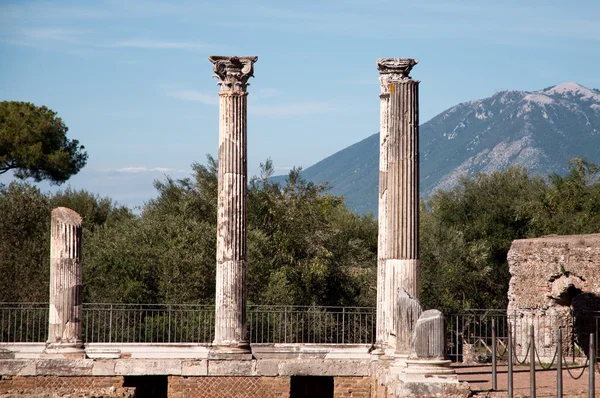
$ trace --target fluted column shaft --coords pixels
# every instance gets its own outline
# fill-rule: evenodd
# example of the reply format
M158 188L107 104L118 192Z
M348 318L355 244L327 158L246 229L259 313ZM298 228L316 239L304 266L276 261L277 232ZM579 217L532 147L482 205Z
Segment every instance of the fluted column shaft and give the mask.
M215 74L220 80L221 89L220 95L218 175L217 253L215 327L214 344L218 346L247 347L248 343L246 335L246 264L247 242L246 212L247 188L247 80L252 74L256 57L223 57L213 56L209 58L214 65Z
M218 177L217 267L216 286L216 317L215 344L235 345L246 341L246 246L247 239L246 218L247 169L247 142L246 119L247 92L220 92L220 132L219 136Z
M408 319L401 316L398 297L401 289L413 298L418 299L419 279L419 172L418 109L418 82L411 79L408 74L417 61L410 59L380 59L378 63L382 93L381 106L387 108L381 111L381 135L379 233L378 275L383 280L378 282L378 316L383 316L383 321L378 321L379 340L383 342L384 347L395 349L399 352L408 354L414 325L398 325L399 319Z
M82 220L79 214L67 208L59 207L52 211L51 224L50 272L49 333L47 343L47 347L51 349L78 349L82 347L82 271L81 254Z
M387 252L386 244L387 238L387 176L388 165L387 160L388 134L387 128L388 126L389 102L390 98L389 93L382 93L380 96L380 148L379 171L378 224L378 249L377 272L377 302L376 335L376 342L378 347L385 347L388 338L386 325L387 313L389 309L386 304L385 287L386 280L385 276Z

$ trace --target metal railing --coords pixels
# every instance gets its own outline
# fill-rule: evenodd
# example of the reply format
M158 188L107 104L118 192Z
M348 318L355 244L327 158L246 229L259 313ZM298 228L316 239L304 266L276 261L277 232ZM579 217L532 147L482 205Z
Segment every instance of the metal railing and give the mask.
M214 338L214 306L189 304L121 304L99 303L85 303L83 307L83 341L89 343L210 343Z
M215 317L214 306L208 305L180 304L133 304L83 303L83 341L87 343L211 343L214 339L214 327ZM372 344L375 339L375 308L347 307L312 307L290 306L249 305L247 309L247 319L248 337L251 343L307 343L330 344ZM48 335L48 303L0 303L0 343L45 342Z
M332 344L371 344L375 342L376 310L372 307L317 307L252 305L248 311L249 339L251 343L309 343Z
M568 310L550 313L523 311L507 313L501 310L470 310L462 313L446 315L446 339L447 357L455 362L478 363L491 362L492 353L495 352L500 360L506 360L510 332L516 363L529 363L528 357L530 350L530 330L532 326L535 331L534 337L537 347L537 354L540 361L551 363L556 353L558 328L562 329L561 352L564 358L568 358L573 362L586 357L589 335L594 332L597 337L600 331L600 313L589 312L577 315Z
M40 342L46 341L48 336L48 319L49 307L48 303L36 303L22 302L20 303L0 303L0 343L17 343Z

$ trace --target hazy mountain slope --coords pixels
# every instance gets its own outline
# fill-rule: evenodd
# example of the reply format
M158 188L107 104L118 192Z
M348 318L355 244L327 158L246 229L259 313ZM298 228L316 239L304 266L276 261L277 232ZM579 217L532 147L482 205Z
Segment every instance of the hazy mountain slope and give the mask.
M545 175L555 172L563 174L566 170L568 159L578 156L600 164L600 91L586 88L575 83L565 83L534 92L512 90L499 92L490 97L459 104L445 111L422 125L420 129L421 160L421 192L426 198L437 189L446 189L452 187L461 175L502 170L512 164L524 165L534 173ZM317 182L328 181L332 187L332 192L346 197L349 207L360 213L371 211L376 212L377 205L379 146L379 135L375 134L366 139L338 152L303 171L303 175L308 179Z

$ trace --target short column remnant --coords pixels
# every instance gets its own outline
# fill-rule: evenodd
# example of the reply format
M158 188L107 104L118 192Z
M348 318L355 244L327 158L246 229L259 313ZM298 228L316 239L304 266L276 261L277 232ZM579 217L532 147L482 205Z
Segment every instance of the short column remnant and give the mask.
M398 351L407 356L410 352L410 339L414 325L405 325L401 329L406 336L396 336L400 314L396 295L399 288L404 289L411 297L418 298L419 272L419 160L418 81L413 80L408 74L419 61L409 58L383 58L377 60L377 66L380 73L381 93L380 164L378 262L377 340L381 348L393 354ZM397 339L402 345L397 348Z
M397 329L396 333L397 339L397 343L396 352L400 354L404 353L403 347L410 346L414 343L413 335L406 332L406 325L416 325L420 320L422 313L422 308L419 300L413 297L403 288L399 288L398 299L399 318L397 324Z
M53 209L51 216L50 280L49 325L49 332L46 348L46 353L53 354L83 354L82 333L82 270L81 255L82 219L80 215L73 210L63 207Z
M451 360L445 360L445 322L444 315L438 310L429 310L422 313L415 325L410 358L406 361L406 367L402 369L399 375L400 384L396 386L396 392L398 396L444 396L449 386L455 391L458 386L458 378L454 369L450 367Z
M217 244L216 299L216 313L214 345L218 347L226 347L232 352L250 352L246 334L246 265L247 237L246 222L247 178L247 94L248 79L253 76L253 64L257 61L257 57L220 56L212 56L208 59L213 63L214 73L219 80L220 90L219 152L218 159L218 199Z

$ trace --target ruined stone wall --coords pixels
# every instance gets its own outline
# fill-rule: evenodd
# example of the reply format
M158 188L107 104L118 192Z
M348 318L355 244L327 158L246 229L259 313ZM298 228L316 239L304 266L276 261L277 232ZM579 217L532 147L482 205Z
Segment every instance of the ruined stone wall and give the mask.
M511 276L508 294L508 311L515 336L515 348L518 358L522 360L529 345L529 331L532 324L535 329L534 337L541 360L551 361L556 349L556 330L560 325L563 329L563 352L567 351L571 339L572 325L570 314L574 302L585 302L581 293L600 293L600 234L553 236L532 239L514 240L508 255L508 263Z
M217 377L199 377L169 376L168 394L169 398L185 398L189 397L206 398L249 398L253 397L268 398L288 398L290 390L290 377L233 377L229 376Z
M132 397L134 389L127 388L123 387L124 378L121 376L100 376L96 377L84 376L5 376L0 376L0 397L20 396L37 397L45 397L45 398L57 396L66 397L75 396L80 398L87 397Z
M13 397L18 396L34 398L69 397L134 397L135 388L123 387L124 376L1 376L0 383L0 397ZM168 376L168 398L177 398L290 398L290 376ZM334 398L370 398L372 378L365 376L361 377L342 376L334 378Z

